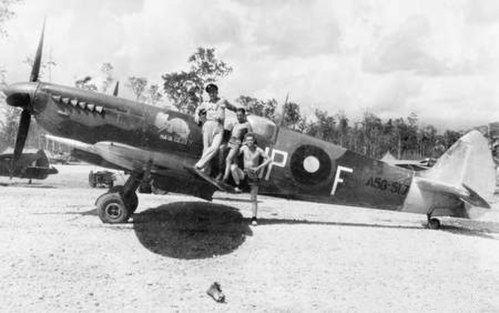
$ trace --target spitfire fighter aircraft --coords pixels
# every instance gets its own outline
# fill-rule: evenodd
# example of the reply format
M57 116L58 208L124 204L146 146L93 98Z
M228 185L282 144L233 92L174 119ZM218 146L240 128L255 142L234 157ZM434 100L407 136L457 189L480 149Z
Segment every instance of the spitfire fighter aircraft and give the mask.
M22 108L14 156L15 164L19 160L32 117L56 139L72 146L79 158L97 165L126 170L131 173L124 186L114 186L96 200L97 212L104 223L122 223L127 221L138 207L137 187L145 180L150 180L159 188L210 199L217 189L229 190L208 177L201 177L190 170L201 155L203 147L201 129L190 115L90 91L38 81L43 41L43 31L29 81L10 85L4 91L8 105ZM487 201L492 195L495 181L493 163L487 140L479 131L472 131L463 137L441 157L431 169L419 172L398 167L354 153L340 146L280 127L266 119L251 115L247 117L257 138L258 145L266 150L272 161L261 174L260 193L284 198L425 214L430 228L438 228L441 222L433 216L471 217L477 207L489 208ZM228 114L227 119L235 119Z
M37 151L25 152L21 154L14 167L12 167L12 162L15 155L11 152L7 151L1 154L0 155L0 176L16 177L20 178L35 179L41 180L46 179L49 175L58 173L57 169L51 166L48 158L45 152L41 149Z

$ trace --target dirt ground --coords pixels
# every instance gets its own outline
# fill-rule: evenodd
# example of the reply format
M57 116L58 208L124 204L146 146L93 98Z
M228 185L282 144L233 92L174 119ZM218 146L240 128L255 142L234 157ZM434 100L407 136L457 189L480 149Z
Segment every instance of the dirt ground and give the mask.
M139 208L130 223L117 226L102 224L96 214L93 202L105 189L93 189L88 186L88 172L99 168L86 165L58 165L59 174L28 185L25 180L0 178L0 207L2 214L0 221L0 312L7 312L265 312L499 312L499 203L493 203L494 208L479 221L443 219L444 229L436 231L423 229L424 216L260 197L259 226L248 226L247 220L251 213L247 195L216 194L213 202L176 194L162 196L139 194ZM226 303L218 303L206 295L206 290L215 281L219 282L227 299ZM118 175L119 182L125 178Z

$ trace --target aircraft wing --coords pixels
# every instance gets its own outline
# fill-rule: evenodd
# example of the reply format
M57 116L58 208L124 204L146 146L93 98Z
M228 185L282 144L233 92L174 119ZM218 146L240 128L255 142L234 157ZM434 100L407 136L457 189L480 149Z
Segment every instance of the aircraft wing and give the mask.
M178 154L166 154L162 152L157 152L115 142L99 142L93 145L70 139L50 135L46 135L47 139L66 145L72 148L72 155L84 161L97 165L105 167L131 171L144 172L149 166L151 173L162 175L167 175L176 170L181 171L185 171L185 167L191 167L194 161Z
M65 145L71 149L71 155L76 158L82 161L88 162L88 163L104 167L116 169L121 170L125 170L125 168L119 166L108 162L101 157L98 152L93 145L88 144L75 140L60 137L46 134L45 137L49 140Z

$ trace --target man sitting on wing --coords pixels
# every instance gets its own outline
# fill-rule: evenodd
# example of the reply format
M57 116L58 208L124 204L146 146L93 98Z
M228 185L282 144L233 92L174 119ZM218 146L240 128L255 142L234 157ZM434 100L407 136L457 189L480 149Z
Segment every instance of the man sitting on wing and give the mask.
M237 120L232 129L230 138L228 142L229 151L225 161L226 161L224 174L223 178L224 183L228 180L231 169L231 165L235 156L239 153L239 149L246 134L252 131L251 126L247 120L246 116L246 112L244 108L236 108L236 114Z

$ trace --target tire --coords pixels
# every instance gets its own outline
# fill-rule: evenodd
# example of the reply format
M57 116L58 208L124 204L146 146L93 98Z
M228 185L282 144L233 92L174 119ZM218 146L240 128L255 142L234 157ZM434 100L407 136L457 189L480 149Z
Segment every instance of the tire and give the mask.
M125 204L120 194L116 192L112 193L106 193L102 195L97 199L96 203L98 215L103 223L115 224L126 223L131 215L131 211L129 209Z
M441 225L439 220L435 218L431 218L428 222L428 228L431 229L436 230L440 229Z

